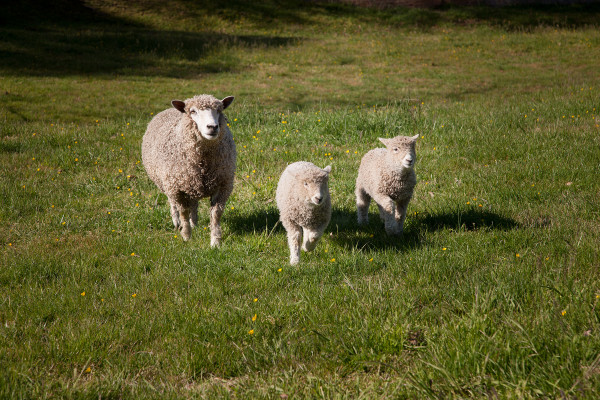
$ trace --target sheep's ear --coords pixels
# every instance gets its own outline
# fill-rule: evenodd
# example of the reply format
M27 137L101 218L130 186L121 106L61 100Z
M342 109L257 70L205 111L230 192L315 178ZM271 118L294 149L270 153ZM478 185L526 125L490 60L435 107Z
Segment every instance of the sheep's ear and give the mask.
M327 166L323 169L328 175L331 171L331 166L329 165Z
M173 100L171 103L174 108L183 113L185 112L185 104L183 101L177 100Z
M222 101L223 105L223 110L225 110L233 101L234 100L234 96L227 96L229 97L225 97Z
M411 138L414 142L415 141L419 138L419 134L417 134Z
M389 139L383 138L378 138L387 148L389 141Z

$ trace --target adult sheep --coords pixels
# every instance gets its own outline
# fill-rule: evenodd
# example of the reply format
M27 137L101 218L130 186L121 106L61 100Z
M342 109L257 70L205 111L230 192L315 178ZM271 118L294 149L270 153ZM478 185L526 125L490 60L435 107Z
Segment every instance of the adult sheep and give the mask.
M364 224L368 222L368 211L371 199L375 200L379 208L381 218L384 222L386 233L390 235L398 235L402 233L408 205L411 199L417 182L414 167L416 160L415 146L419 135L411 136L399 136L389 139L378 139L387 147L373 149L366 153L361 162L357 178L355 191L356 197L358 224Z
M231 96L220 100L212 96L203 94L183 101L177 100L171 102L173 107L157 114L149 123L142 142L142 162L150 178L167 197L174 226L181 229L182 238L187 241L191 235L191 229L197 225L198 219L197 212L199 199L210 197L210 223L211 247L219 246L222 235L220 221L226 203L233 189L234 176L236 165L236 150L232 135L227 125L227 120L223 112L235 98Z

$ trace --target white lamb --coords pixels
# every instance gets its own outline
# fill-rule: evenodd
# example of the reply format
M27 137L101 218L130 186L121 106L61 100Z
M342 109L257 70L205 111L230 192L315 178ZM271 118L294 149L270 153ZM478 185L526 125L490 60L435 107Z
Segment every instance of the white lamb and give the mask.
M197 225L197 211L199 199L210 197L210 213L211 247L220 246L222 231L221 233L220 220L227 200L232 192L236 165L236 150L232 135L227 126L227 120L223 112L232 102L234 98L230 96L220 100L210 95L199 95L184 101L172 100L173 107L159 113L150 121L142 141L142 160L149 177L167 197L170 205L173 223L176 228L180 228L183 239L187 241L191 235L191 229Z
M389 139L378 139L387 147L373 149L366 153L361 162L356 183L356 197L358 220L358 224L364 224L368 222L368 210L372 198L377 204L388 235L398 235L402 233L408 204L412 197L414 188L417 182L414 167L416 160L415 147L419 134L412 137L399 136Z
M329 174L331 170L331 165L322 169L311 163L301 161L289 165L283 172L280 178L276 192L276 201L280 214L280 219L287 232L288 243L290 251L290 264L294 265L299 262L301 241L303 250L308 252L314 250L319 240L331 220L331 200L328 186Z

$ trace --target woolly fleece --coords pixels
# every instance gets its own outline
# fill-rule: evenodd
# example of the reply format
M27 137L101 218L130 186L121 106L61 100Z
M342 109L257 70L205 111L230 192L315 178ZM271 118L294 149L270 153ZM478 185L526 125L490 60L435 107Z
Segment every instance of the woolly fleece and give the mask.
M309 162L300 161L289 165L283 172L280 178L276 192L276 201L280 214L280 219L287 232L290 251L290 263L295 264L299 262L300 242L303 236L303 244L302 249L306 251L312 251L331 220L331 198L328 186L329 174L332 169L329 165L324 170ZM321 202L317 205L311 200L317 197L321 197Z
M210 95L201 95L185 100L185 113L173 108L162 111L151 120L142 141L142 162L150 178L168 198L175 227L181 227L184 240L188 239L190 235L189 221L193 227L197 224L197 208L199 199L211 197L211 246L219 245L221 236L220 220L225 204L233 189L234 176L236 165L236 148L224 114L220 113L219 117L220 133L216 140L206 140L200 133L196 124L189 115L190 108L195 106L199 109L215 109L221 112L224 108L223 102Z
M362 158L356 182L356 188L355 192L357 200L358 224L368 223L368 209L371 199L375 200L379 207L381 217L384 221L387 234L402 234L407 205L412 197L417 181L414 166L416 159L415 145L419 134L412 137L398 136L391 139L379 139L385 144L387 148L378 148L371 150ZM404 165L407 159L412 160L410 166Z

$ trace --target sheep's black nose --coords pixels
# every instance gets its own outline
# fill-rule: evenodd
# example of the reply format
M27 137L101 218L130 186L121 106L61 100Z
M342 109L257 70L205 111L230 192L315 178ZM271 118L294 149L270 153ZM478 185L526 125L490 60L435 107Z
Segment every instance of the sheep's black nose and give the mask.
M320 196L315 196L315 201L316 199L317 203L320 203L322 199L322 197Z
M211 130L216 131L218 129L218 125L207 125L207 128Z

